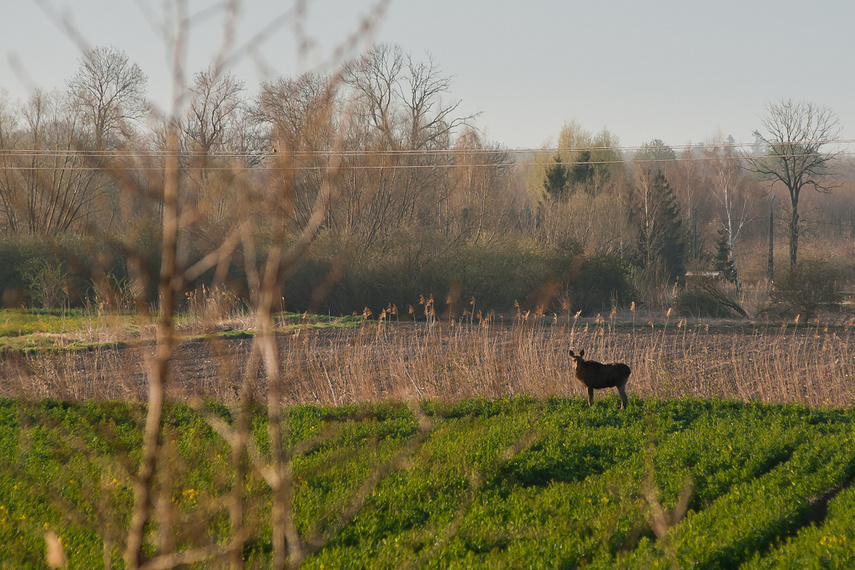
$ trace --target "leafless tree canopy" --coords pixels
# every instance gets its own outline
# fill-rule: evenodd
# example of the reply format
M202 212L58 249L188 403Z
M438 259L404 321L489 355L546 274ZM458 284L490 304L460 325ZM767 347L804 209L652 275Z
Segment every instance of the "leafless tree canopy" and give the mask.
M132 135L135 125L146 118L148 110L146 95L147 78L138 66L130 61L126 53L115 48L95 47L84 52L80 59L80 69L68 82L70 97L70 104L82 115L84 122L91 134L93 148L100 150L106 147L111 148Z
M736 243L741 232L757 207L759 195L759 189L742 165L741 159L732 146L722 141L705 149L704 154L708 184L720 208L721 215L720 220L721 229L725 232L728 243L729 260L734 264Z
M92 210L99 190L98 174L89 167L86 154L78 152L81 137L85 135L82 116L68 112L61 94L35 91L16 115L0 112L0 137L5 145L2 154L3 175L0 179L0 205L4 214L4 224L9 232L43 235L51 235L76 229Z
M766 144L768 149L766 155L758 158L748 157L750 166L762 179L783 184L787 189L790 197L791 213L789 228L790 264L796 265L800 227L799 214L799 202L802 189L808 186L819 192L830 192L833 187L829 174L829 166L837 153L821 151L828 142L836 140L840 130L839 120L829 108L806 102L798 102L788 99L778 103L768 105L766 114L761 123L766 134L756 130L755 135Z
M234 139L238 131L237 126L239 122L244 84L229 73L222 73L210 66L209 68L196 74L191 89L191 99L184 129L191 151L199 151L204 154L217 150L235 151L241 147Z

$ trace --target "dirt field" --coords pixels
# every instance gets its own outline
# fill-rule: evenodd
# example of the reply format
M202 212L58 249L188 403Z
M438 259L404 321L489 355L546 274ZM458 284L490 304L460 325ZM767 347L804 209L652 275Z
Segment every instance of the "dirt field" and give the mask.
M799 402L814 406L850 406L855 400L855 347L849 330L802 327L712 327L701 325L613 327L606 323L575 326L480 326L405 324L347 329L306 330L278 337L280 367L286 401L328 405L389 399L429 398L455 400L471 397L535 396L581 396L584 390L573 380L568 350L584 348L589 359L627 362L633 369L627 392L640 397L717 397L744 401ZM0 364L3 396L76 400L145 400L147 387L145 362L154 347L146 346L35 356L6 357ZM252 338L219 339L186 341L177 347L171 361L168 396L181 400L196 396L234 401L247 380L256 398L266 399L266 377Z

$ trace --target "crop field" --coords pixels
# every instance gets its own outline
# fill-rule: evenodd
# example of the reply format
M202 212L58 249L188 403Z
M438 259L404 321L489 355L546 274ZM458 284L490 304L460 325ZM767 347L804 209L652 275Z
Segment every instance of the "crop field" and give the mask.
M853 350L850 327L791 322L772 325L655 321L549 318L483 322L396 322L280 315L277 322L283 417L274 431L267 382L251 323L178 323L182 336L173 353L152 496L153 516L146 530L144 553L159 567L269 567L275 550L270 531L277 503L272 468L277 437L285 451L286 513L303 568L635 567L762 568L842 567L855 556L855 488ZM0 364L0 568L45 567L46 547L59 545L68 567L122 567L146 420L147 359L152 325L139 318L4 313L0 333L7 341ZM585 349L587 357L630 364L629 405L622 412L615 390L598 391L590 409L570 366L570 350Z
M371 404L322 407L301 405L289 408L287 438L292 453L295 524L305 543L305 568L496 567L747 567L842 567L855 556L855 453L855 412L816 409L798 405L745 404L715 400L631 398L628 410L620 412L612 395L589 409L582 398L471 399L452 404L428 401L418 406ZM130 481L141 438L142 406L124 403L80 404L2 400L0 404L0 553L3 568L42 566L47 532L58 535L71 567L101 567L118 564L133 495ZM210 401L197 412L182 403L168 407L163 429L165 471L156 491L160 524L151 542L190 548L227 541L235 471L228 446L210 425L232 421L228 408ZM246 511L242 556L249 568L268 565L270 492L259 472L251 470L240 492ZM251 421L256 453L267 454L265 415L257 410Z

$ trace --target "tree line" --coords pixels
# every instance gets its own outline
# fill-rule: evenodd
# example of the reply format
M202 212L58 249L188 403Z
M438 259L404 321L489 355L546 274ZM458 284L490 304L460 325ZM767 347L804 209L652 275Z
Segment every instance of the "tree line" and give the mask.
M754 147L746 149L723 137L675 150L656 138L629 153L611 131L589 132L576 122L565 123L551 149L519 152L486 140L452 96L452 81L434 60L418 60L396 45L378 45L332 74L310 74L266 80L253 94L235 75L213 66L194 74L187 88L187 103L179 117L163 115L146 100L146 75L118 48L86 50L63 90L33 92L25 102L0 99L0 219L6 253L17 262L1 276L5 304L20 303L36 258L52 260L46 269L64 265L77 284L64 290L75 303L95 295L124 298L140 309L154 300L164 206L163 179L170 133L176 133L181 180L176 196L181 214L177 263L189 270L187 286L222 284L251 304L260 284L252 266L273 247L291 247L302 255L287 273L281 301L287 308L344 313L394 305L402 311L433 293L456 311L480 306L505 310L515 302L593 312L637 301L661 306L689 270L718 269L736 283L751 251L768 235L769 192L779 186L787 191L776 216L785 222L790 266L798 264L799 238L804 230L802 189L829 192L849 178L829 175L842 158L823 148L839 134L837 119L828 108L789 101L769 105ZM832 219L841 209L813 209L810 218ZM840 231L852 231L852 203L846 204L850 220L838 223Z

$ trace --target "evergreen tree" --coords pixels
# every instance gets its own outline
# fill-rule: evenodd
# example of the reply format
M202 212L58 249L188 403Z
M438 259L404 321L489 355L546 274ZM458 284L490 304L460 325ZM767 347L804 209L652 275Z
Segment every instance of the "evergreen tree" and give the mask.
M673 280L682 279L685 273L684 259L685 247L685 238L680 210L674 193L663 173L659 172L655 180L654 188L661 196L659 216L661 217L661 225L664 231L664 238L660 254L668 275Z
M571 171L572 177L572 183L577 184L585 184L592 180L595 171L594 167L591 163L591 152L588 150L583 150L578 153L578 158ZM585 191L589 191L587 187Z
M686 242L679 207L674 194L663 173L655 170L648 172L648 181L643 188L639 189L635 207L635 217L640 226L639 239L639 252L641 265L649 272L672 281L681 279L685 275L684 258Z
M563 163L559 154L556 154L553 158L554 163L547 167L543 184L544 188L551 197L558 199L562 199L566 194L570 181L571 173Z
M714 270L723 272L724 276L727 280L735 283L737 280L737 274L735 265L730 253L730 243L728 233L726 229L720 229L718 233L718 239L716 245L716 251L713 268Z

